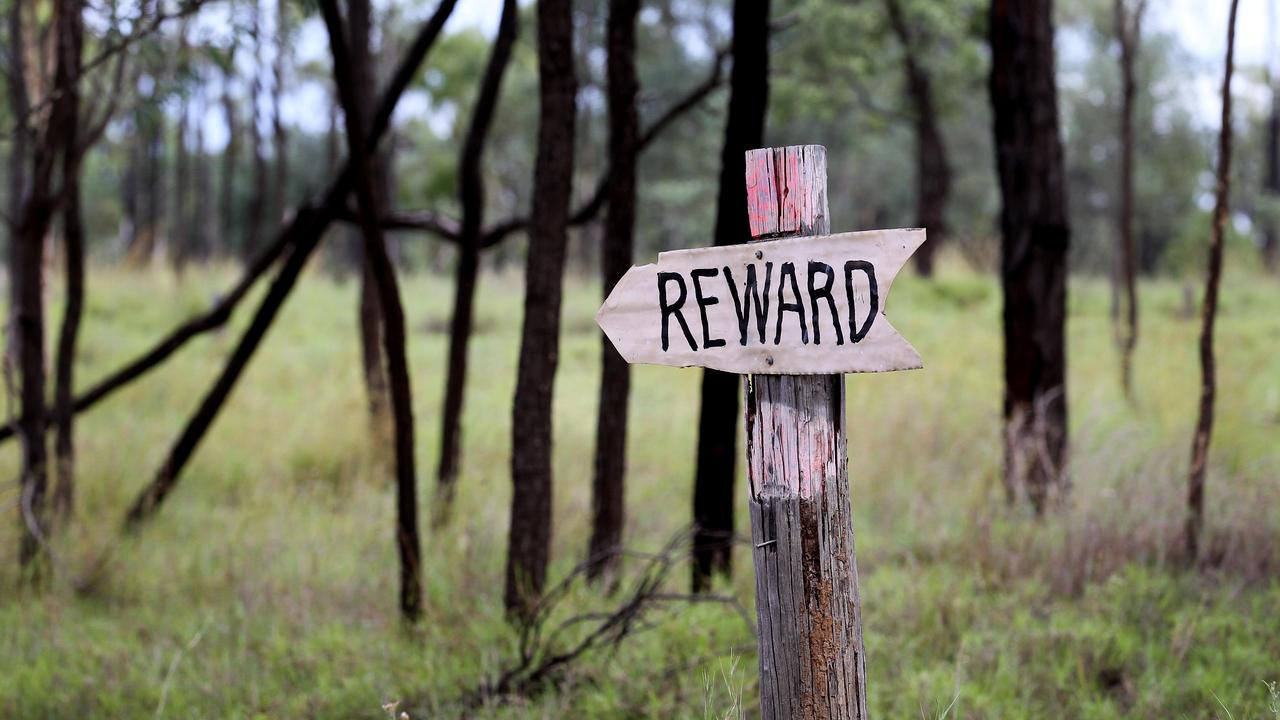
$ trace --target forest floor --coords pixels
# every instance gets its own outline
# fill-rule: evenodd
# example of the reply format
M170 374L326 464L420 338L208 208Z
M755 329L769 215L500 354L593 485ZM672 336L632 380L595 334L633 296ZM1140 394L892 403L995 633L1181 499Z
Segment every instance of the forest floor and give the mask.
M755 644L750 626L729 605L664 603L619 648L592 653L538 697L464 709L457 701L516 660L517 638L502 618L501 591L509 497L509 436L521 298L518 275L483 276L465 422L464 468L454 522L446 531L424 534L425 618L411 633L398 622L392 490L385 462L372 453L356 338L356 284L334 282L317 269L304 280L174 493L151 524L127 540L117 535L127 503L151 475L248 320L243 308L228 330L197 341L157 372L84 415L78 425L80 481L76 522L58 537L56 575L44 591L17 583L16 490L9 482L0 493L0 715L6 718L127 717L385 718L390 701L416 718L753 717L757 695ZM1190 436L1198 394L1197 318L1185 315L1182 283L1144 283L1134 405L1121 396L1105 283L1073 279L1069 333L1073 487L1070 500L1041 522L1005 504L999 479L1001 382L1000 297L995 283L956 267L931 284L906 274L888 301L888 315L925 358L924 371L848 377L849 450L872 716L879 718L1279 718L1280 638L1280 283L1228 270L1218 333L1220 393L1208 488L1208 562L1192 572L1176 564ZM637 366L631 414L626 545L655 553L689 524L699 371ZM599 345L594 322L599 286L572 280L566 301L556 403L554 577L563 577L583 557L587 539ZM206 304L234 275L230 269L189 272L181 286L167 272L135 273L103 267L91 273L78 376L82 388ZM432 506L450 293L446 277L406 277L424 528ZM733 580L721 587L755 616L750 554L739 547ZM575 586L556 617L605 609L621 600ZM0 451L0 474L15 476L15 443ZM674 568L667 589L685 592L688 569ZM746 533L745 490L739 496L739 531Z

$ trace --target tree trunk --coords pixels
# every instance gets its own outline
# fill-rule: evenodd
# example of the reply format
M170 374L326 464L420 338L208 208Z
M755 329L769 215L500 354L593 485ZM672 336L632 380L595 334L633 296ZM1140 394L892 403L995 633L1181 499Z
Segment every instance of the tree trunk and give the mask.
M25 57L20 50L23 36L22 2L13 2L9 8L7 30L11 58L7 74L7 88L10 114L15 118L10 148L8 180L7 217L15 221L21 214L26 193L29 132L27 125L30 104L25 81ZM17 236L11 227L11 238Z
M212 386L172 447L163 465L150 484L139 493L125 519L125 529L134 529L153 515L163 501L173 490L186 464L217 416L294 286L304 266L326 229L344 208L354 180L353 162L349 158L317 207L303 206L281 231L279 241L269 249L292 250L268 289L247 329ZM405 90L417 75L423 60L438 38L445 23L456 5L456 0L442 0L430 19L423 24L409 50L401 60L388 87L379 99L365 147L375 148L387 130L393 112ZM265 268L273 256L263 258Z
M18 520L22 529L19 550L20 564L37 576L40 568L32 566L40 552L41 546L27 519L42 520L46 487L46 448L44 430L43 303L40 266L44 233L35 214L41 210L37 204L40 178L38 169L28 184L26 165L30 156L32 166L38 166L38 147L27 148L30 105L26 81L23 3L11 3L9 15L9 58L8 81L11 106L16 122L10 178L10 200L12 225L9 243L10 320L9 361L17 368L20 415L17 424L17 432L21 442Z
M1265 191L1275 207L1275 203L1280 203L1280 78L1272 78L1271 83L1272 100L1267 129L1267 146ZM1273 217L1268 219L1264 226L1262 252L1264 267L1273 272L1280 268L1280 230L1277 226L1277 220Z
M252 160L252 173L253 193L249 201L247 225L242 257L248 259L256 253L264 233L269 199L267 162L263 150L263 138L259 124L261 116L262 73L261 0L252 0L252 8L250 34L252 39L254 64L251 83L249 135Z
M362 361L372 434L375 444L380 445L391 433L389 386L383 354L384 340L383 335L384 321L375 279L368 257L368 245L359 234L350 238L361 269L361 282L358 310ZM357 0L348 4L348 30L352 67L362 126L368 122L364 114L368 112L376 84L376 75L371 44L372 21L370 4L365 0ZM381 173L381 158L376 155L371 159L372 165L371 171L377 178ZM387 198L375 194L375 201L383 202ZM380 214L386 210L384 206L377 209Z
M745 152L762 146L768 99L768 48L769 0L735 0L733 12L732 66L729 105L721 163L714 244L720 246L741 243L750 239L745 192L742 185L745 174ZM731 542L734 531L734 482L736 471L739 401L739 376L714 370L703 371L693 510L694 527L692 585L695 592L709 590L713 572L731 574Z
M952 171L948 161L945 143L939 126L930 77L917 58L917 45L911 34L899 0L885 0L891 27L902 48L904 69L908 94L913 107L913 122L915 138L917 225L928 230L928 239L914 254L915 266L923 277L933 276L935 254L946 238L945 212L950 192Z
M354 71L360 63L348 57L346 36L335 0L321 0L321 6L329 32L335 76L344 110L348 155L352 160L358 212L369 266L375 281L384 320L383 335L394 422L397 496L397 541L401 564L400 610L407 620L415 621L421 616L421 549L418 529L416 471L414 451L414 427L410 378L407 361L405 321L394 268L389 257L380 224L381 205L376 198L378 187L373 171L375 148L366 148L363 122L369 106L362 112ZM368 5L368 0L349 0L353 16L357 5Z
M518 619L527 618L534 608L545 584L552 529L552 404L554 377L557 366L561 300L574 159L576 80L573 58L573 16L571 0L538 0L537 17L540 105L538 144L526 276L525 301L518 374L513 413L512 474L514 484L505 585L505 604L508 614Z
M458 240L459 258L456 271L454 306L450 324L449 353L439 461L435 520L437 525L445 524L450 516L460 463L460 449L469 339L472 331L474 299L479 266L480 244L484 213L484 189L481 162L501 88L502 79L508 66L518 31L519 9L516 0L504 0L502 17L477 98L459 162L459 199L462 210L462 221Z
M222 250L228 250L226 244L229 238L234 237L237 209L235 192L237 167L239 154L239 126L235 99L230 90L231 70L227 70L222 80L221 101L225 122L227 126L228 138L221 157L219 214L220 239L223 244Z
M21 438L19 517L22 527L19 552L20 563L31 579L43 575L44 544L50 527L47 503L47 458L45 394L46 383L43 278L44 245L58 202L58 191L54 185L55 163L70 148L66 143L76 135L71 122L76 92L74 80L79 68L78 33L80 6L75 0L58 0L53 7L54 82L49 90L50 104L29 156L32 169L29 188L25 194L10 243L10 345L17 369L19 408L18 432ZM26 47L20 10L15 7L11 12L10 94L17 109L29 107L23 62L19 60Z
M1120 45L1121 103L1120 132L1121 154L1119 229L1120 243L1120 262L1119 273L1123 288L1124 328L1117 326L1117 340L1121 353L1121 380L1123 392L1128 399L1133 400L1132 375L1132 361L1138 338L1138 302L1136 290L1136 254L1133 233L1134 179L1134 140L1133 119L1136 94L1135 66L1140 45L1142 16L1145 9L1145 0L1114 0L1115 30Z
M81 163L85 149L81 147L79 94L75 86L75 75L80 67L83 39L83 25L78 3L68 3L70 12L65 25L69 54L64 76L58 79L58 86L71 89L67 99L66 136L62 153L63 195L62 218L66 268L65 284L66 300L56 353L54 418L57 425L55 440L56 478L53 496L53 508L56 516L65 519L73 515L75 491L74 412L73 408L74 378L74 361L84 301L85 266L84 254L85 246L80 180Z
M611 0L607 33L608 56L609 164L608 209L605 222L605 236L601 255L602 283L605 296L630 268L633 254L636 207L636 182L638 143L637 80L635 27L640 0ZM630 367L602 333L602 370L599 400L592 496L593 524L588 551L589 577L593 579L615 572L619 564L625 516L625 472L630 379Z
M195 230L188 214L187 201L190 195L189 181L190 177L189 153L187 147L187 137L190 112L188 92L185 83L185 71L189 64L187 40L187 23L185 19L179 28L178 37L179 44L177 66L183 87L177 92L178 110L176 121L174 149L174 195L169 237L170 259L175 270L180 276L190 253L191 238Z
M204 89L203 72L197 75L198 91L200 100L198 117L200 121L194 123L193 156L194 189L192 213L194 225L191 252L195 257L206 260L209 256L215 219L212 215L212 192L209 160L209 156L205 149L204 118L209 115L208 97Z
M993 110L995 155L1003 202L1001 214L1002 248L1001 275L1004 294L1005 393L1004 400L1005 489L1010 500L1024 490L1037 514L1042 513L1052 489L1064 489L1068 431L1065 366L1066 264L1069 236L1054 68L1053 0L991 0L989 22L992 62L989 86Z
M164 120L158 99L153 95L141 101L143 105L139 112L139 138L140 142L139 171L140 182L135 188L138 192L138 222L134 240L129 250L129 259L134 266L148 267L154 258L160 235L165 202L165 185L163 172L164 158Z
M52 214L52 200L37 197L38 187L34 182L10 248L11 321L12 346L18 372L20 418L18 431L22 445L19 515L23 530L20 551L20 561L24 567L30 566L41 554L42 536L48 529L46 505L47 471L46 419L44 405L45 381L44 350L44 311L42 287L42 266L44 241Z
M283 103L282 99L286 70L286 60L292 49L289 41L290 25L288 6L285 0L276 0L275 8L276 14L275 56L273 65L274 79L272 94L273 121L274 177L272 198L273 222L283 221L289 210L288 178L289 170L288 143L288 132L281 113ZM374 90L370 89L368 100L372 100Z
M1216 181L1216 197L1207 267L1206 285L1202 315L1202 329L1199 346L1202 381L1198 417L1193 439L1189 477L1185 531L1185 549L1188 562L1194 562L1198 556L1204 520L1204 491L1210 443L1213 429L1216 394L1216 369L1214 347L1214 334L1221 276L1225 227L1229 211L1230 178L1232 145L1232 111L1231 84L1234 67L1235 34L1238 0L1232 0L1228 24L1228 36L1222 92L1222 106Z

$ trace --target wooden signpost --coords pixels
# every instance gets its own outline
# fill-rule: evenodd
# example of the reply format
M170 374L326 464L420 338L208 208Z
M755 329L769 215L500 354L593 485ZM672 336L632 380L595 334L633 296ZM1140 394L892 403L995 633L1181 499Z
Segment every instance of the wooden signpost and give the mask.
M596 316L600 326L628 362L712 368L745 374L748 479L759 628L762 717L866 720L866 675L847 471L843 373L902 370L922 367L918 354L884 317L885 303L895 275L924 239L924 230L893 230L829 235L825 150L821 145L749 150L745 162L751 235L760 243L662 253L656 265L633 267L615 287Z

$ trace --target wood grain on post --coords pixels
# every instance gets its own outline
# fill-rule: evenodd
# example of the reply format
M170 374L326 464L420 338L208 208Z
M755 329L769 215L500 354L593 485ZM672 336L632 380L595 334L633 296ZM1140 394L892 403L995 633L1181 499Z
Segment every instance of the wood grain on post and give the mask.
M745 382L746 446L759 630L761 715L766 719L798 718L866 720L865 664L847 470L843 375L752 375ZM751 234L756 239L830 234L824 147L812 145L752 150L746 155L746 178Z

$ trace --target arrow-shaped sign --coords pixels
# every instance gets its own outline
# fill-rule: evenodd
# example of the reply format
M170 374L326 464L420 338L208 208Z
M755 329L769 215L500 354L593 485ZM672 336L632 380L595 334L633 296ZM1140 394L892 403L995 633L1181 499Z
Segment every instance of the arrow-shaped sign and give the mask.
M827 374L903 370L923 367L918 353L890 324L884 314L886 300L895 277L912 253L925 241L923 228L845 233L660 253L657 264L633 266L616 285L597 314L598 324L627 362L685 367L698 366L742 374Z

